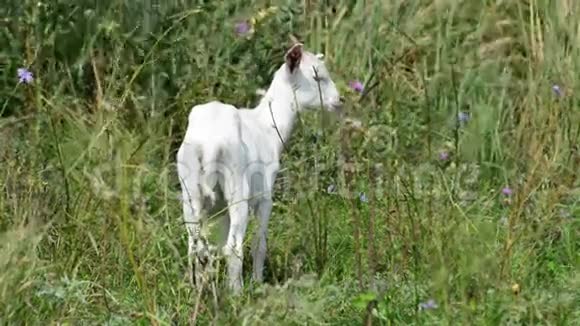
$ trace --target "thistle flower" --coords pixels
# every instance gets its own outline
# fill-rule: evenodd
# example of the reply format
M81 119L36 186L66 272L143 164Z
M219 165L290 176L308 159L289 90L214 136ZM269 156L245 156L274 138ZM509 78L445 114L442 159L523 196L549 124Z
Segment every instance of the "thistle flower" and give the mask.
M361 93L364 91L364 85L359 81L357 80L349 82L349 86L355 91Z
M242 36L250 32L251 28L251 27L249 23L245 21L241 22L240 22L235 25L235 31L238 36Z
M439 158L441 161L445 161L449 159L449 153L447 151L443 151L439 153Z
M19 79L19 83L24 83L28 84L32 83L33 79L34 79L33 76L32 72L25 68L20 68L17 70L17 74Z
M510 187L507 186L502 189L502 194L506 196L508 196L512 195L513 191Z

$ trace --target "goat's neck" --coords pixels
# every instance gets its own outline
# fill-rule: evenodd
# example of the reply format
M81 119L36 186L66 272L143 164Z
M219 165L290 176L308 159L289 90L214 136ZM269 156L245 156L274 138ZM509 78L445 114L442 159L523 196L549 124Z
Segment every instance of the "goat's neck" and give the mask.
M297 107L295 99L295 95L284 71L279 70L276 74L269 88L255 110L259 116L260 121L263 123L272 140L276 142L277 155L279 157L284 146L282 141L287 142L292 132L297 113Z

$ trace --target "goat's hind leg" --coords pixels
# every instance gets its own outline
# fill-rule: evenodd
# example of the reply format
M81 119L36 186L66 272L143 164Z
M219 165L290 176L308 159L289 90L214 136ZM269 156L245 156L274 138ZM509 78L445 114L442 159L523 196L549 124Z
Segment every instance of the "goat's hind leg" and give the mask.
M204 272L201 267L205 264L200 260L206 252L206 245L204 240L201 235L202 209L202 197L198 186L199 172L199 168L196 160L190 161L185 161L183 156L185 148L183 146L178 153L178 171L182 193L183 215L183 220L185 224L188 235L188 278L192 287L199 286Z
M188 236L188 276L191 286L200 285L202 271L200 267L202 267L203 263L200 259L203 252L204 244L201 234L201 202L188 196L184 196L183 200L184 222L187 230Z
M257 207L256 216L259 224L256 230L255 239L253 246L253 280L258 283L263 283L263 276L264 264L267 248L267 238L268 224L270 217L273 203L271 198L268 197L261 200Z
M227 260L228 270L228 286L236 294L240 292L243 286L242 275L243 251L243 243L247 227L249 216L249 212L247 186L244 179L239 175L233 175L232 178L226 181L226 196L228 203L228 213L230 221L230 225L226 243L223 248L224 254Z

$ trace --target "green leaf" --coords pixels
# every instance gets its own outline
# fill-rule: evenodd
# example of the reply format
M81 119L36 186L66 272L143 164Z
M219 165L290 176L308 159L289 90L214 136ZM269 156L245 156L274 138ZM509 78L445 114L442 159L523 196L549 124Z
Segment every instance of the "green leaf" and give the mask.
M366 308L369 302L376 300L377 296L376 293L370 292L365 292L367 293L362 293L353 299L353 304L357 309L362 310Z

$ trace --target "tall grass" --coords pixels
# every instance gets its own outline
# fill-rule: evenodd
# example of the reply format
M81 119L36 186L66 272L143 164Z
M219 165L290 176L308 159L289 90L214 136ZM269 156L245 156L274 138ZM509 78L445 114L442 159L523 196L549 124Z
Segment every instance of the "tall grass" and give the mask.
M132 1L24 1L10 1L0 9L0 44L0 139L0 233L0 321L4 324L84 323L99 324L355 324L535 324L570 325L580 323L579 234L580 111L577 90L580 7L572 1L344 1L249 1L229 2L136 0ZM347 100L346 121L313 112L303 113L283 159L270 230L265 285L250 284L250 254L245 262L246 288L240 298L229 298L219 284L216 308L212 294L197 293L187 285L185 231L182 223L174 158L192 105L217 98L244 108L256 104L255 88L267 87L273 72L281 63L291 33L303 41L309 50L325 53L332 76ZM15 72L23 66L35 74L32 84L19 83ZM250 34L236 35L234 25L245 20L255 23ZM353 79L366 84L361 94L348 87Z

